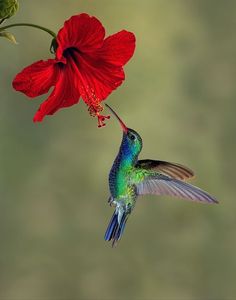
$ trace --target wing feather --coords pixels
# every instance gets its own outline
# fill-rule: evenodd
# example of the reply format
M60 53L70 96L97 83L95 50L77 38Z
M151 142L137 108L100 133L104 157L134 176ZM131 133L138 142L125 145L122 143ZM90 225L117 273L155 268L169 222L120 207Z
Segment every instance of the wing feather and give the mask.
M140 168L151 171L157 172L179 180L185 180L193 177L194 176L194 172L190 169L180 164L157 160L151 160L148 159L144 160L139 160L136 164L136 168Z
M212 196L199 188L185 182L175 179L169 177L164 175L160 175L158 176L152 177L144 179L141 183L137 184L137 194L140 195L152 194L172 196L189 200L207 203L218 203L215 197Z

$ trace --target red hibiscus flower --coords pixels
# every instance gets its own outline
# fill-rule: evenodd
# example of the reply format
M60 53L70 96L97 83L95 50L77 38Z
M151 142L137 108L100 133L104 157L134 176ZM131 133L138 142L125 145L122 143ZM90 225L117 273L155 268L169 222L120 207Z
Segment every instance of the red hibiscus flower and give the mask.
M61 108L68 107L78 103L80 96L87 105L91 115L98 117L98 127L104 126L104 120L110 116L99 115L103 108L100 103L114 90L122 83L125 77L123 67L133 55L135 47L135 37L133 33L123 30L115 34L105 38L105 30L99 20L84 13L72 17L64 23L64 27L57 33L56 42L55 59L50 59L46 61L38 61L27 67L17 74L13 82L13 86L17 91L21 91L29 97L35 97L47 93L52 86L55 86L52 92L49 96L40 106L34 117L34 122L42 121L46 115L51 115Z

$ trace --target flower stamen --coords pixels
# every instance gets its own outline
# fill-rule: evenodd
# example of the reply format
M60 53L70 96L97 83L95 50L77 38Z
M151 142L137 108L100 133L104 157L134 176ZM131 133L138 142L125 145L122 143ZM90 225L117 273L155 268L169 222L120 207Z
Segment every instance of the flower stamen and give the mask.
M85 88L84 86L81 94L85 102L89 107L88 110L91 116L93 117L97 117L98 121L98 127L100 128L106 125L105 122L106 119L110 119L110 116L102 115L99 113L104 109L102 105L101 106L101 101L96 95L94 90L90 87L86 86Z
M98 122L98 126L99 128L105 126L106 125L104 121L106 120L104 119L110 119L110 116L108 115L109 116L101 115L99 113L97 114Z
M106 118L107 120L111 118L110 117L109 115L105 116L107 115L101 115L100 113L103 109L103 108L100 103L97 103L97 104L89 106L88 110L91 116L93 117L97 117L98 121L98 126L99 128L104 126L106 125L105 123Z

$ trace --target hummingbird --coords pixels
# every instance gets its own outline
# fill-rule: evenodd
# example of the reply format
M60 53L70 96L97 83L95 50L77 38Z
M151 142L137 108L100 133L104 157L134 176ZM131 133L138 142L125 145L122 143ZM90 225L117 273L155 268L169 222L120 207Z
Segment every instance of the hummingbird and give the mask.
M142 149L142 138L135 130L128 128L118 115L109 105L105 104L119 122L123 132L123 136L118 154L115 159L109 174L109 182L110 196L108 200L109 204L116 208L112 216L104 236L106 241L111 241L112 247L116 245L121 238L125 228L126 223L135 206L138 197L149 194L170 196L199 202L213 204L218 203L217 199L199 188L190 184L185 182L194 176L194 172L190 169L180 164L165 161L148 159L138 160L138 157Z

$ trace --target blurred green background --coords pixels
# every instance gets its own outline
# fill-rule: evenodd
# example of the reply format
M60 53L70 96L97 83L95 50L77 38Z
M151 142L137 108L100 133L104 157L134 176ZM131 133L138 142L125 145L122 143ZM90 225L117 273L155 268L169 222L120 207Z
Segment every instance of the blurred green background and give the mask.
M46 26L57 32L71 15L86 12L99 18L105 27L108 35L124 29L134 32L137 39L137 46L134 58L125 66L126 82L109 97L108 101L130 127L135 129L143 136L144 146L141 157L167 160L182 163L192 168L197 175L193 182L214 195L220 200L220 205L209 206L163 197L145 197L139 200L120 243L114 250L102 239L113 210L107 203L108 195L108 173L120 145L121 131L116 121L112 118L104 129L98 129L96 121L88 115L86 105L81 101L78 105L62 110L37 125L32 122L33 115L46 96L29 101L26 96L13 90L10 83L18 71L35 61L52 57L49 50L51 39L48 34L33 28L17 28L11 29L20 45L15 46L4 39L0 40L1 47L0 104L1 162L0 241L0 300L67 299L139 300L216 299L236 299L236 204L235 163L236 143L235 139L236 125L235 114L236 80L236 1L200 0L158 0L154 1L120 0L75 1L69 0L20 0L20 9L16 16L4 23L6 25L15 22L30 22Z

